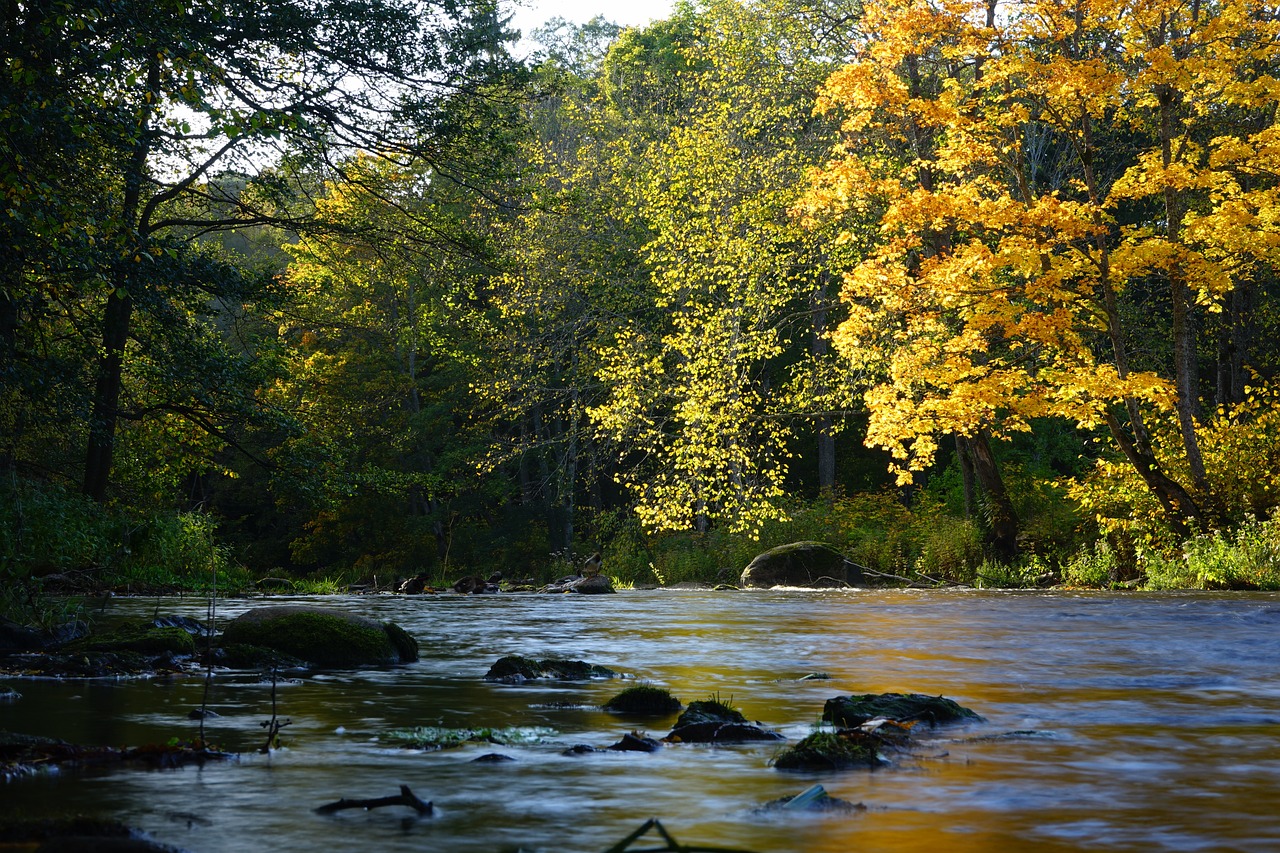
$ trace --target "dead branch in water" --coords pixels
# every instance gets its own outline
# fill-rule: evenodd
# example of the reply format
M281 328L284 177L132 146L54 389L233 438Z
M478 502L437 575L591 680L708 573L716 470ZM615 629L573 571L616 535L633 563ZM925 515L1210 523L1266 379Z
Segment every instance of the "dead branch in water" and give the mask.
M320 806L313 811L319 814L330 814L349 809L361 809L368 810L385 806L402 805L415 809L419 815L430 815L433 810L433 803L428 801L424 802L412 792L407 785L401 785L399 795L368 799L351 799L343 798L335 802Z

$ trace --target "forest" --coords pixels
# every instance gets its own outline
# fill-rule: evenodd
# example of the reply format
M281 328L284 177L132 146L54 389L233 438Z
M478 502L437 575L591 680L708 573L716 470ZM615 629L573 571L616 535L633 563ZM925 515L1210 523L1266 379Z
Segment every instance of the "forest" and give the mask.
M691 0L644 29L552 20L523 59L501 7L481 0L12 0L0 13L0 610L16 614L59 589L166 591L247 588L266 575L314 592L500 570L508 577L555 578L596 550L617 585L732 581L756 552L790 541L823 540L871 570L930 585L1280 589L1280 349L1280 9L1256 0Z

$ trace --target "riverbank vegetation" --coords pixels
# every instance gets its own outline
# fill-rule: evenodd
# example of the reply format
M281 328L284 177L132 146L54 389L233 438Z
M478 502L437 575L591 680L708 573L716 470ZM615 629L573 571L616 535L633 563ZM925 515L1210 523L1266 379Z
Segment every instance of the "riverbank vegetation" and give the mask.
M1124 15L1056 4L699 0L642 29L551 21L522 60L493 4L361 4L273 2L240 11L224 2L17 4L6 19L0 93L0 240L0 562L5 611L20 615L44 591L245 591L267 576L306 592L473 573L551 579L596 550L618 584L733 581L754 554L785 541L824 540L865 568L910 583L1128 588L1280 589L1278 324L1280 21L1256 0L1122 2Z

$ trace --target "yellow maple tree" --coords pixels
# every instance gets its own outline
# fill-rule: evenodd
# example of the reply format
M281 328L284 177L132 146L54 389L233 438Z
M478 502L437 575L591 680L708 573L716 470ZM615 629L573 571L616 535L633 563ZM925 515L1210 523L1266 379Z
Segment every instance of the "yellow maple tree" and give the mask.
M866 6L863 30L874 35L858 46L853 61L828 78L820 106L842 116L843 139L829 163L814 174L804 211L812 219L875 215L880 226L878 251L846 275L843 294L851 309L836 343L853 362L879 370L866 398L872 413L867 442L890 449L905 475L931 463L941 435L1010 435L1042 417L1066 418L1086 428L1103 426L1179 531L1206 519L1210 502L1199 445L1196 332L1256 271L1280 261L1280 204L1277 195L1280 87L1271 73L1280 59L1280 22L1259 0L1035 0L1031 2L879 0ZM1149 419L1178 424L1177 460L1160 459L1149 437ZM1168 357L1135 356L1138 330L1146 353L1158 327ZM1171 462L1190 482L1170 477Z

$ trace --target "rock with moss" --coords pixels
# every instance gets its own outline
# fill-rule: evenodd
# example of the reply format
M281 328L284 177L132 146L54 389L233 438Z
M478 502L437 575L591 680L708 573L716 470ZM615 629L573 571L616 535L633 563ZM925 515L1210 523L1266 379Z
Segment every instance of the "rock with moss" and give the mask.
M843 696L830 699L824 705L823 720L841 727L857 727L872 719L881 718L902 722L923 722L932 727L947 724L969 722L980 722L984 719L973 711L943 697L918 694L886 693Z
M242 614L229 624L223 634L223 645L246 644L270 649L322 667L342 668L387 665L411 662L418 659L417 641L397 626L357 615L316 607L292 605L258 607Z
M671 731L664 740L673 743L732 744L765 741L779 741L785 739L781 734L754 724L709 721L678 726Z
M154 673L159 665L173 666L172 656L168 654L154 655L145 655L130 651L108 652L84 651L73 653L33 653L10 655L0 658L0 672L15 675L60 678L114 678Z
M627 688L604 704L604 710L620 715L643 716L666 716L680 711L683 706L680 701L667 690L653 685L642 684Z
M744 724L748 722L742 713L717 699L709 699L691 702L676 721L676 727L705 723L725 723Z
M743 587L768 588L778 586L835 586L858 585L864 582L862 571L839 552L824 543L804 541L775 547L755 557L742 573L739 585Z
M515 683L537 679L582 680L619 677L618 673L610 669L578 660L555 659L551 658L539 660L513 655L504 657L495 662L484 676L485 680Z
M108 629L96 631L88 636L76 640L63 646L62 651L69 654L88 652L101 652L114 653L129 652L150 657L166 655L179 656L193 656L197 650L193 636L181 627L159 627L149 621L132 620L120 623Z
M774 760L774 765L777 769L803 771L838 770L861 767L872 769L888 763L880 753L882 741L872 733L865 733L855 729L839 731L818 731L808 736L796 744L782 751Z
M284 672L304 671L309 667L308 663L294 656L261 646L245 643L223 643L212 650L212 665L234 669L257 670L276 670ZM205 664L210 662L208 658L204 658Z
M678 718L675 726L665 740L674 743L709 743L714 744L743 743L759 741L784 740L783 736L773 731L748 722L741 712L718 699L717 698L691 702L685 711Z

